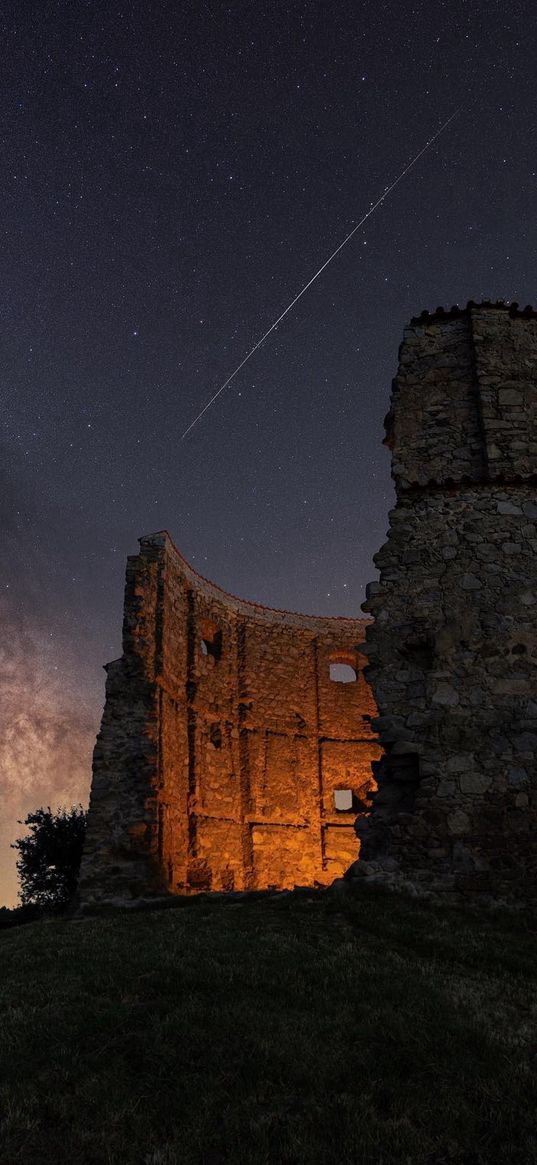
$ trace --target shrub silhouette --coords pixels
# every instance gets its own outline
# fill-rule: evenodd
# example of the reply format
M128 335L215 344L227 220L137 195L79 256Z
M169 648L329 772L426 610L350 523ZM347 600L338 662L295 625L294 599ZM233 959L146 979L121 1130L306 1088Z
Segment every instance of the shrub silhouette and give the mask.
M17 839L12 845L19 853L17 863L20 885L19 897L23 906L34 905L44 908L67 906L76 891L87 821L87 812L79 805L67 810L62 807L55 813L48 807L42 807L27 815L24 821L19 820L19 824L29 826L29 835Z

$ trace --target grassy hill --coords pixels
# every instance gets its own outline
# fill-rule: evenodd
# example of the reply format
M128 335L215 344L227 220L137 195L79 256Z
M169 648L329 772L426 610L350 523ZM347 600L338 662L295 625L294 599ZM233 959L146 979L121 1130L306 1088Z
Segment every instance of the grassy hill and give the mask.
M180 908L71 921L38 922L3 932L0 938L0 1158L2 1165L70 1162L77 1165L216 1165L221 1162L261 1165L284 1163L484 1165L537 1162L537 925L528 916L475 915L363 889L350 899L314 891L277 897L250 896L238 902L197 899Z

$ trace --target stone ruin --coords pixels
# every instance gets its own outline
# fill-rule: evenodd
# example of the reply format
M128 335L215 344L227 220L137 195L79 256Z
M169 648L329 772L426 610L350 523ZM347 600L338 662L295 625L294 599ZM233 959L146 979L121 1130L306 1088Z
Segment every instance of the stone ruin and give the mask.
M128 559L122 658L108 665L106 704L95 751L88 831L80 878L81 902L126 902L161 894L328 884L344 874L419 892L529 900L537 898L537 312L514 305L469 303L467 308L421 315L406 328L386 426L397 498L386 543L375 557L381 580L370 584L364 609L375 621L317 618L275 611L232 597L201 578L183 561L166 532L141 539L140 555ZM353 668L354 683L334 682L330 675L343 665Z
M123 656L107 666L106 705L95 749L88 827L79 886L82 905L106 902L120 904L161 895L325 885L344 873L357 855L354 820L369 809L368 795L375 787L370 764L381 754L370 722L377 710L364 675L365 619L319 618L274 610L235 598L201 577L183 560L166 531L140 539L140 554L128 558L123 629Z
M405 332L386 427L397 501L390 515L389 539L375 557L381 580L369 585L363 609L375 617L367 631L368 676L380 711L375 723L384 754L375 771L379 786L371 815L356 824L362 852L348 875L452 894L486 895L506 900L536 898L537 880L537 312L512 305L471 302L464 308L414 318Z

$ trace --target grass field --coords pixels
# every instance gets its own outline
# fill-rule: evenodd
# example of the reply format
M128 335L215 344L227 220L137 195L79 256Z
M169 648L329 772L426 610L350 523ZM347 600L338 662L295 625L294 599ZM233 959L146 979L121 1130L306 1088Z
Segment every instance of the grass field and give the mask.
M270 898L252 896L236 903L197 899L180 908L70 921L37 922L0 933L0 1160L3 1165L67 1162L71 1165L190 1165L298 1163L481 1165L537 1162L537 924L525 916L475 915L363 889L349 900L321 892Z

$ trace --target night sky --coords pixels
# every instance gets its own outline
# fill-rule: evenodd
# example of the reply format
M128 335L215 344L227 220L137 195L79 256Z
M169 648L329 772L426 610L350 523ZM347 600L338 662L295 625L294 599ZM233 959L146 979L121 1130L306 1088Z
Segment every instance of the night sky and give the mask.
M0 902L15 900L14 856L7 843L21 831L15 819L42 804L87 803L91 752L104 700L104 662L119 656L125 559L142 535L165 527L197 571L242 597L304 612L359 615L366 582L377 576L371 558L384 538L393 497L382 427L403 326L422 309L487 297L537 302L537 9L533 1L388 3L239 0L234 3L74 0L6 0L2 17L2 308L0 480L1 525L0 772L4 794ZM301 300L183 442L180 436L214 392L334 249L445 120L462 104L461 112Z

